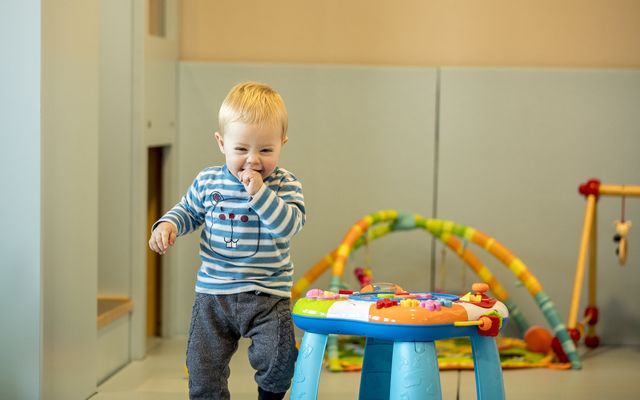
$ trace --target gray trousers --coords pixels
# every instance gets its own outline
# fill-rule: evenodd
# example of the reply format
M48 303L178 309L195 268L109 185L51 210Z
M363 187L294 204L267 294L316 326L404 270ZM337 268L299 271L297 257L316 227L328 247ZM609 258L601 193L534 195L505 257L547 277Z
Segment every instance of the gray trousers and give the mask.
M255 380L260 388L269 392L278 393L286 392L290 386L297 354L291 316L290 299L273 296L263 293L250 292L228 295L213 295L197 293L194 302L186 356L189 375L189 391L190 399L230 399L227 381L230 374L229 362L238 347L238 342L241 337L250 338L252 342L248 351L249 362L255 370Z

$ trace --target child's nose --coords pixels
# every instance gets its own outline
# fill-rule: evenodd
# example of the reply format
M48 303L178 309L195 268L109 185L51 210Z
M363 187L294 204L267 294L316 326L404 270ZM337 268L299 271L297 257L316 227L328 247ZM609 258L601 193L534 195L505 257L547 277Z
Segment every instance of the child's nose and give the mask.
M250 164L256 164L259 162L259 158L257 154L251 153L249 153L247 157L247 163Z

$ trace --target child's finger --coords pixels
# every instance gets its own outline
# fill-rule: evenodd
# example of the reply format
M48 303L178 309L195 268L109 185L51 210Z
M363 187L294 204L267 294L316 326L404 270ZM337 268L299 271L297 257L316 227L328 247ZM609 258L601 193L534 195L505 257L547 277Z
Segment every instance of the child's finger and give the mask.
M165 251L167 250L169 243L169 241L170 231L166 230L163 230L161 233L162 245L162 250Z
M164 250L164 248L162 244L162 234L159 232L154 235L155 237L155 241L157 249L158 254L162 254Z
M172 246L174 245L176 238L176 234L175 230L171 230L169 238L169 245Z
M155 236L154 236L150 239L149 244L151 250L157 253L161 253L161 251L157 244L157 241Z

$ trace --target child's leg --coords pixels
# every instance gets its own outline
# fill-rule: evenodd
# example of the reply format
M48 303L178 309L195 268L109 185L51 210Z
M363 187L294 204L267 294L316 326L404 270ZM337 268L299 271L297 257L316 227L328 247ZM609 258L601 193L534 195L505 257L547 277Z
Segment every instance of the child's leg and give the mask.
M228 400L230 396L227 381L230 373L229 362L233 354L237 350L239 335L233 324L227 323L234 318L228 318L233 311L236 295L218 296L196 293L187 348L187 366L189 374L189 391L190 399L215 399Z
M246 293L244 297L245 301L238 302L244 306L238 309L238 317L242 316L240 329L243 336L251 338L252 342L249 348L249 360L252 366L256 370L255 379L260 389L260 399L282 399L290 386L293 375L295 362L297 355L290 306L290 299L260 294Z

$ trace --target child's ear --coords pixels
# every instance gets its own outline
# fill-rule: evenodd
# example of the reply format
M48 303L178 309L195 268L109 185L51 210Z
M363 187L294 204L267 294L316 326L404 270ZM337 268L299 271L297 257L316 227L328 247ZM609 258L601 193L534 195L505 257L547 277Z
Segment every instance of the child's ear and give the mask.
M282 143L283 145L287 143L288 141L288 136L285 136L282 141Z
M224 154L224 140L222 136L219 132L215 132L214 136L221 152Z

